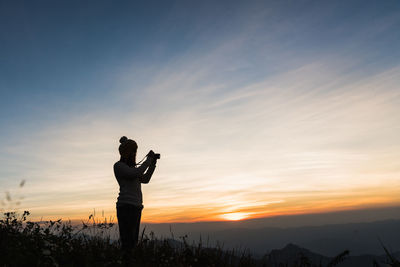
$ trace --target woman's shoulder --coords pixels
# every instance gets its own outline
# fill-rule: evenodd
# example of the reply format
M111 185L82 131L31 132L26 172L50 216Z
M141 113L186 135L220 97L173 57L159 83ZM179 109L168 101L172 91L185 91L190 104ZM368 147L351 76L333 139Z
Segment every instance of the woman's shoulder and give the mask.
M123 173L125 169L129 168L129 166L125 163L120 161L116 161L118 162L115 162L113 166L114 173L117 177L118 176L122 173Z
M115 162L113 166L115 168L113 169L124 167L124 165L126 165L124 162L118 161L116 162Z
M117 161L118 162L115 162L113 167L115 168L113 169L118 168L131 168L128 164L122 161Z
M119 160L120 161L115 162L114 165L115 166L124 165L128 165L124 162Z

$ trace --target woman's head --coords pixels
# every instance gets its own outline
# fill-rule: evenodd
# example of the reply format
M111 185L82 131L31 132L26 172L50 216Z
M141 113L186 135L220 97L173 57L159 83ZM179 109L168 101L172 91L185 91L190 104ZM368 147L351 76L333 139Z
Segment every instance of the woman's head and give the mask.
M121 160L127 163L134 164L136 164L136 155L138 146L137 145L135 141L127 138L128 137L125 136L121 137L119 141L120 141L119 152L121 156Z

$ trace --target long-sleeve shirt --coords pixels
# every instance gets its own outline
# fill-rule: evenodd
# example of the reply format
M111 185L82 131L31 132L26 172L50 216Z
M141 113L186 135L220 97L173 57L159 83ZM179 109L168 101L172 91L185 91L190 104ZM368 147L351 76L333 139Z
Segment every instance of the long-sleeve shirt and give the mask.
M129 167L126 163L119 161L114 164L114 173L120 187L119 195L117 201L117 206L124 203L142 207L143 200L141 188L141 183L148 183L155 169L155 164L152 164L152 158L147 158L140 167Z

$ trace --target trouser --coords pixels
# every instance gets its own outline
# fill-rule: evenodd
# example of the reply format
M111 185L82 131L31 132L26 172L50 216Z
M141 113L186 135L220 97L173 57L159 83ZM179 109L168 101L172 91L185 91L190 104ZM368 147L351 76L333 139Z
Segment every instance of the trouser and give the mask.
M128 204L119 204L117 207L117 216L119 229L121 246L123 250L128 250L134 248L138 241L139 231L141 216L142 211L143 207L139 207L134 205Z

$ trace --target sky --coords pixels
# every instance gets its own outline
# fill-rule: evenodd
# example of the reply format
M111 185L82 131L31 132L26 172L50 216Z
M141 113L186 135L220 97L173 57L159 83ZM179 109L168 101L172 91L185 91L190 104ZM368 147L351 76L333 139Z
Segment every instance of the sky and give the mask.
M142 186L144 201L142 220L146 222L183 222L244 219L293 214L302 214L400 205L400 23L400 1L76 1L18 1L0 1L0 200L0 209L30 210L32 219L48 218L82 219L96 211L98 216L115 216L115 205L119 188L111 167L118 159L119 138L124 135L138 142L138 159L144 157L150 149L162 154L150 183Z

